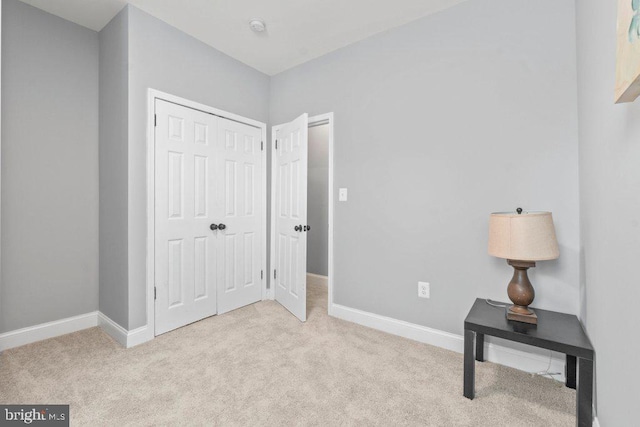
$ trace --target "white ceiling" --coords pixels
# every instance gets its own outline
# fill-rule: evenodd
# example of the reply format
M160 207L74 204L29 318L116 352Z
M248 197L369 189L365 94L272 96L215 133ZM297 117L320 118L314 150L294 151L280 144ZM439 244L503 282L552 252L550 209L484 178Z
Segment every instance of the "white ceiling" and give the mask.
M465 0L128 0L21 0L26 3L96 31L100 30L128 3L137 7L240 61L269 75L275 74L375 34L407 23L459 3ZM255 35L249 28L248 22L253 18L261 18L266 22L267 32Z

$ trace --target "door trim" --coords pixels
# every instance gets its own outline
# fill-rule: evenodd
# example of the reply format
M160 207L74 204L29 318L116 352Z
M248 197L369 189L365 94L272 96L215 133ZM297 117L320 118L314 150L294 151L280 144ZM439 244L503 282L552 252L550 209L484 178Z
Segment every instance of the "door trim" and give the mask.
M335 203L334 196L334 112L309 117L308 127L310 127L326 124L329 126L329 137L328 164L329 186L328 195L329 201L328 224L328 314L333 316L333 310L334 260L334 207ZM271 219L270 242L269 288L267 298L274 300L275 296L274 286L271 286L275 269L275 262L274 258L275 250L275 217L276 213L275 198L276 189L274 176L275 164L275 137L277 132L282 127L279 125L272 128L270 149L271 155L271 166L270 170L271 186Z
M262 153L263 185L262 191L263 215L263 238L261 264L261 269L267 272L267 182L266 157L267 127L265 123L251 119L157 90L149 88L147 92L147 184L147 245L146 268L147 277L146 290L146 298L147 302L146 311L146 335L140 342L148 341L155 338L155 310L154 295L155 273L155 159L155 125L154 120L156 99L162 100L245 124L261 130L261 137L265 144L265 149ZM267 279L262 278L262 300L267 298Z
M2 116L1 111L1 101L0 104L0 242L2 233L1 230L1 207L2 203L1 190L1 149L2 145L1 136L1 121L2 123L1 116ZM2 55L1 51L2 39L2 31L1 27L2 27L1 23L2 19L2 0L0 0L0 83L1 81L1 69ZM1 244L0 247L0 289L2 289L2 264L1 259L2 261ZM2 97L1 94L1 83L0 86L0 101ZM0 294L0 305L2 302Z

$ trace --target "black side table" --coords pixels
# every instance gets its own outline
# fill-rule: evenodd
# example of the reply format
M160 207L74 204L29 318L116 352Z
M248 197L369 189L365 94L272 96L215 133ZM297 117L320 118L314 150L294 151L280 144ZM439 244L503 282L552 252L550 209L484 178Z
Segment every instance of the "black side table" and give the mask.
M484 362L484 336L488 335L559 352L566 354L566 386L577 390L576 424L581 427L592 425L593 371L594 350L580 322L576 316L547 310L535 309L538 319L537 325L506 320L505 309L489 305L484 298L476 300L464 322L464 396L473 400L475 391L475 372L474 349L476 361Z

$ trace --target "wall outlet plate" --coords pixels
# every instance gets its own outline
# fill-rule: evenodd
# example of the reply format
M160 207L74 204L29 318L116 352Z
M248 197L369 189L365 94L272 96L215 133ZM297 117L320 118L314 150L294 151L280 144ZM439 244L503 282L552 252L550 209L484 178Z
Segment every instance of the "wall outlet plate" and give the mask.
M430 298L430 284L427 282L418 282L418 296L421 298Z

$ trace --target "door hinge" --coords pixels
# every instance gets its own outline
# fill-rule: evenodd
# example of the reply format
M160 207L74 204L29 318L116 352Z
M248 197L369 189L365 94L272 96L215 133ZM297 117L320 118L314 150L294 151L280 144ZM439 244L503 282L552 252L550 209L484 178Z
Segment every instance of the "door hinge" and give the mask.
M261 151L265 150L264 149L264 143L265 142L261 141Z
M154 114L154 127L158 126L157 125L157 116L158 115Z
M264 273L263 275L264 271L262 270L261 270L261 279L265 278L264 277Z
M158 299L157 298L157 289L154 285L154 300Z
M274 268L274 278L275 280L277 276L277 272Z
M277 151L278 146L278 142L276 138L275 144L275 148Z

